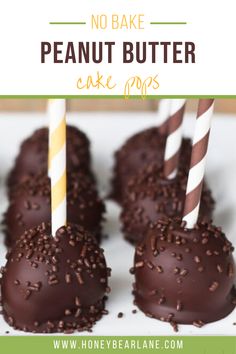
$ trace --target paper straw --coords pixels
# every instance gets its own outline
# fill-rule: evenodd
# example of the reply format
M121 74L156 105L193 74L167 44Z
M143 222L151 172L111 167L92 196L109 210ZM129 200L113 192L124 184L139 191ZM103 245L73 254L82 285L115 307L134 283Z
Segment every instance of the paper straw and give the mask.
M203 99L199 101L198 110L194 135L192 151L190 168L187 185L185 205L184 210L183 219L186 223L186 227L190 229L194 227L197 222L198 216L203 182L208 145L210 130L211 120L213 113L214 103L214 99Z
M167 134L168 119L169 117L171 100L169 99L161 99L159 103L158 112L158 118L159 122L158 127L159 132L163 135Z
M170 179L175 178L177 173L179 160L179 156L182 142L182 126L186 102L186 99L172 99L170 107L170 116L168 120L168 133L166 143L164 161L164 174L166 178Z
M66 105L65 100L61 99L57 99L53 100L50 100L49 105L50 118L49 129L49 166L51 182L51 213L52 235L55 235L57 230L62 226L66 225L66 221L67 217L66 212L67 209L66 204L66 116L65 118L66 110Z

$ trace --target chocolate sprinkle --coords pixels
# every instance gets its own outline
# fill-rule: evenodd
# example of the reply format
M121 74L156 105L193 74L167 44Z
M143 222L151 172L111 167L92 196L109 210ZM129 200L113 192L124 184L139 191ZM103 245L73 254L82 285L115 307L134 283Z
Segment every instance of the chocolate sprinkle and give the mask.
M166 219L164 224L162 220L156 222L136 248L134 263L153 264L154 270L147 266L140 268L135 268L134 276L135 280L133 292L135 303L149 317L175 323L192 324L199 327L206 323L218 320L228 315L234 308L236 304L234 281L234 263L232 254L233 248L221 230L210 223L201 221L192 229L187 229L180 218ZM155 237L155 248L166 250L155 257L153 253L153 241ZM207 250L215 250L218 254L216 259L213 251L210 257L206 255ZM203 234L209 238L207 243L200 242ZM185 254L180 264L177 259L177 255ZM142 254L136 252L138 248L143 250ZM187 243L189 252L185 252ZM222 251L227 247L228 252ZM199 320L199 313L202 314ZM170 233L172 237L168 237Z
M21 144L20 151L16 159L14 167L9 175L7 182L11 196L14 191L14 187L19 183L23 181L27 175L37 174L41 173L47 174L48 164L48 128L42 128L37 130ZM77 128L69 125L67 125L67 170L71 172L78 171L90 172L90 165L91 159L89 150L90 146L89 140L85 134ZM31 203L26 200L23 205L27 209L31 207Z
M164 152L166 139L166 136L161 134L157 127L153 127L142 131L129 138L119 150L115 154L115 161L112 184L112 190L111 197L121 204L124 199L127 187L131 178L136 175L143 168L148 168L151 164L156 163L158 167L161 167L163 163ZM184 137L180 156L180 164L186 166L188 169L188 162L186 165L186 161L190 161L191 148L191 144L190 140L185 138ZM135 199L135 191L133 196Z
M209 288L210 291L212 292L216 291L219 286L219 283L215 281L214 281Z
M50 222L51 216L51 192L50 181L46 174L41 174L28 177L16 187L9 206L5 214L4 219L5 234L6 236L5 241L6 245L11 247L18 238L24 231L35 227L43 222ZM100 241L102 224L105 211L105 206L102 200L99 198L93 178L89 175L82 172L76 173L68 173L67 178L67 210L68 222L79 224L94 234L99 242ZM39 207L31 210L22 210L22 204L27 200L31 203L37 203ZM34 251L30 249L27 252L27 258L31 259ZM76 244L74 239L70 239L70 247L75 247ZM20 210L22 218L18 219L16 216ZM86 249L80 251L86 253ZM44 256L43 251L41 256Z
M104 311L105 294L108 290L107 279L111 269L106 267L103 251L98 245L93 235L86 231L80 226L68 224L68 226L60 228L54 238L50 234L50 224L44 224L28 231L21 236L7 256L7 261L1 283L3 314L6 321L16 329L38 333L44 333L84 331L90 331L94 323L99 320L106 311ZM86 255L91 266L88 270L80 253L86 244ZM42 256L43 258L36 271L31 266L31 262L36 263ZM29 261L27 255L29 250L34 250ZM75 246L71 246L71 241L75 242ZM19 260L19 253L23 254ZM26 281L27 277L31 280Z
M125 239L134 244L138 244L150 228L154 228L157 221L163 224L159 226L164 228L166 216L172 218L177 216L182 217L184 206L187 181L187 171L180 169L176 178L171 180L164 179L162 168L158 168L157 165L151 165L140 171L139 173L129 180L122 206L121 218L122 228ZM200 209L199 220L209 221L212 217L212 212L214 207L214 203L210 191L204 183ZM172 232L167 235L159 237L166 237L166 242L171 244L173 239L176 244L186 244L186 239L176 239ZM155 242L155 237L153 237L151 246L154 253L157 248ZM176 252L176 259L181 262L183 259L183 254ZM200 237L194 237L193 242L199 242ZM162 248L157 249L161 251Z

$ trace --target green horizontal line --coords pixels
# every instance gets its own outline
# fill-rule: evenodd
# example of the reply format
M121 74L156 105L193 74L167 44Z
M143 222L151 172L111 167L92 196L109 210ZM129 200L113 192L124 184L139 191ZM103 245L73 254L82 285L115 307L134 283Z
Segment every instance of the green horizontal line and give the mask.
M50 25L84 25L87 23L85 22L49 22Z
M61 99L59 98L72 99L123 99L127 97L124 95L0 95L0 99L48 99L55 98ZM196 99L205 98L232 99L236 99L236 95L148 95L144 97L149 100L154 99L159 99L168 98L172 99L177 98ZM143 95L130 95L128 99L143 99Z
M185 25L188 23L186 22L150 22L151 25Z

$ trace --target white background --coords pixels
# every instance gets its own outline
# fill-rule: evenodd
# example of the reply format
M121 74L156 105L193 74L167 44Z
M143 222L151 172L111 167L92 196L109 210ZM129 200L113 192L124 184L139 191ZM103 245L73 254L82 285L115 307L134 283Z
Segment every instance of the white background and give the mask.
M65 1L57 0L42 0L38 1L24 0L8 0L1 3L0 22L0 95L40 95L123 94L123 85L129 76L136 75L143 77L158 74L160 88L156 91L149 91L148 94L169 95L236 95L236 72L235 68L236 56L235 35L236 31L235 12L235 0L214 1L168 0L163 1L155 0L69 0ZM118 44L126 40L139 41L193 41L196 45L196 64L122 64L119 52L115 52L113 64L82 64L40 64L40 41L102 41L115 40ZM145 30L92 31L90 25L90 14L114 13L129 14L141 13L145 15ZM79 91L76 87L76 82L79 76L96 73L97 69L106 76L112 74L118 84L115 90L109 91L88 90ZM49 26L49 21L87 21L87 26ZM151 21L187 21L188 25L178 26L151 26L147 24Z

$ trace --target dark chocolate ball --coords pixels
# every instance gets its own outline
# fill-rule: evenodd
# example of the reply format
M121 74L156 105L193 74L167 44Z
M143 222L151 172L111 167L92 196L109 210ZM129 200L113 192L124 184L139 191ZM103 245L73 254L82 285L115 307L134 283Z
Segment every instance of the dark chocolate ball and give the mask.
M182 217L184 206L187 182L187 178L188 176L185 171L179 170L176 178L172 180L165 179L161 168L156 165L150 165L134 177L129 180L125 195L123 202L123 208L121 214L122 230L126 239L131 243L135 244L142 240L149 228L160 218L167 216L171 218L178 216ZM212 215L214 207L214 201L210 191L204 183L200 207L199 218L204 221L208 221L212 219Z
M110 271L106 266L103 250L98 245L93 235L86 231L82 227L75 225L60 228L56 233L55 237L51 236L49 226L45 223L24 233L17 242L7 257L7 262L3 272L1 285L3 314L8 324L19 330L34 332L62 332L69 333L75 330L90 330L96 321L100 319L105 312L104 307L105 293L110 291L107 282Z
M44 174L41 174L29 177L23 182L16 187L11 199L8 209L5 214L4 220L6 235L5 243L10 248L24 231L34 227L43 222L50 222L51 214L51 188L49 178ZM79 224L89 231L94 233L99 242L101 235L101 227L105 210L104 202L100 199L93 180L90 176L82 172L68 174L67 183L67 220L72 223Z
M157 127L154 127L140 132L129 138L119 150L115 154L115 161L113 173L111 197L119 203L122 203L127 184L130 178L135 175L143 168L151 163L155 163L160 167L163 165L166 136L161 135ZM191 155L191 143L190 139L183 138L180 160L180 165L188 171Z
M235 263L232 255L233 247L221 230L211 224L201 222L193 229L186 229L181 220L161 219L150 229L146 237L136 248L133 272L135 276L134 292L135 302L140 309L148 316L175 324L179 323L186 324L193 324L200 327L205 323L216 321L228 315L234 308L236 303L234 283L235 277Z
M7 183L9 188L10 188L23 180L28 175L37 174L43 172L46 174L48 169L48 128L42 128L35 131L30 137L23 141L21 145L20 151L15 161L15 164L8 177ZM86 135L81 131L75 127L71 126L67 126L67 170L72 172L77 171L90 171L90 163L91 161L89 148L90 144Z

